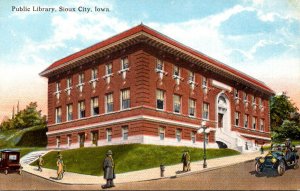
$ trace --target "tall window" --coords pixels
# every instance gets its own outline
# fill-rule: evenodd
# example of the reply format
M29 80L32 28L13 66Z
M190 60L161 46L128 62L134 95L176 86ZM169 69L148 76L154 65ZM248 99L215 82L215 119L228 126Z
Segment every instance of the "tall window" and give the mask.
M174 112L176 113L180 113L181 107L181 97L178 95L173 95L173 104Z
M122 126L122 136L123 140L128 140L128 126Z
M240 113L239 112L235 112L235 126L239 126L240 122Z
M94 117L94 115L98 115L99 113L99 108L98 97L93 97L91 100L91 113Z
M122 111L124 109L130 108L130 90L128 89L124 90L122 90L121 93L121 107Z
M259 106L262 106L262 99L260 98L258 98Z
M176 76L180 76L180 72L179 67L174 65L173 70L173 75Z
M203 76L202 81L202 85L203 87L207 87L208 83L207 85L207 78Z
M108 75L112 74L112 63L106 64L106 68L105 66L106 70L106 75Z
M78 112L78 118L80 119L85 117L85 102L83 101L79 101L78 104L78 109L79 107Z
M57 107L55 110L55 114L56 118L55 119L56 123L61 123L62 122L61 113L61 107Z
M194 72L190 71L189 74L189 80L192 82L196 81L195 80L195 76Z
M244 127L247 128L248 126L249 121L249 117L246 113L244 116Z
M68 104L67 107L67 121L71 121L73 118L73 111L72 104Z
M68 78L67 79L67 89L71 88L72 86L72 78L70 77Z
M60 86L60 82L56 82L56 92L59 92L61 90Z
M106 129L107 141L107 142L111 142L112 138L112 129Z
M92 144L97 146L98 144L98 131L93 131L91 132L92 140Z
M71 135L67 135L67 143L69 147L71 146L72 142Z
M237 89L234 89L234 96L235 98L239 98L239 93Z
M163 61L161 59L157 59L156 68L158 70L162 71L163 69Z
M157 107L157 109L159 109L163 110L164 108L164 91L162 90L157 90L156 93Z
M248 96L246 92L244 92L244 97L243 98L244 102L247 102Z
M160 127L159 130L159 134L160 140L164 140L165 136L165 128L164 127Z
M257 119L256 117L252 117L252 128L255 129L256 129Z
M195 110L196 104L194 103L196 103L194 99L189 99L189 115L191 116L195 116Z
M61 144L60 137L61 136L57 136L56 139L56 147L59 148L60 148L60 142Z
M176 129L176 138L179 143L181 140L181 129Z
M81 84L85 83L84 82L84 73L80 73L79 76L78 80L79 79L78 83Z
M108 113L113 111L113 93L110 93L106 95L106 112Z
M260 131L264 131L264 119L260 119Z
M90 71L92 72L91 75L91 80L96 80L97 78L98 72L97 68L94 68Z
M196 141L196 133L195 132L191 132L191 137L192 143L195 143Z
M207 103L203 103L203 110L202 114L203 112L202 117L204 119L209 119L209 104Z
M121 59L121 66L122 70L125 70L129 68L129 64L128 57L125 57Z

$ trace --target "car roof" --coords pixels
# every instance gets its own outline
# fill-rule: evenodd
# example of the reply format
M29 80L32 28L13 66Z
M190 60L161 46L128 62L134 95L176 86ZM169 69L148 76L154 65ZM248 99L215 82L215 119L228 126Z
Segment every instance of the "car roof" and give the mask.
M21 151L18 149L4 149L0 150L0 152L4 153L2 152L9 153L18 153Z

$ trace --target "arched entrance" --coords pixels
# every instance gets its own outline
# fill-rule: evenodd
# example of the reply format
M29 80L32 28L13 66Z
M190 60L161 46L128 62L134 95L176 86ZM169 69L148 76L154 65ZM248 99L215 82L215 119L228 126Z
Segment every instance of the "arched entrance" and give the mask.
M224 93L220 93L217 97L216 112L216 118L218 122L217 124L217 128L222 128L222 130L227 131L227 132L231 130L230 125L230 105L229 101L227 97Z

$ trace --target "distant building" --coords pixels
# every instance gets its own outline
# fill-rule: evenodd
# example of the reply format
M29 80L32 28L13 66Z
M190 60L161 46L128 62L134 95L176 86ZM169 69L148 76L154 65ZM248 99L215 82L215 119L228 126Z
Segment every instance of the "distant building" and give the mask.
M275 93L262 82L251 77L182 44L144 25L140 25L55 62L46 69L40 75L48 78L48 148L71 148L119 144L136 143L166 145L176 145L202 147L203 143L203 134L197 134L197 130L203 120L207 121L210 131L208 135L208 147L226 147L242 151L256 149L258 145L270 142L270 133L269 98Z

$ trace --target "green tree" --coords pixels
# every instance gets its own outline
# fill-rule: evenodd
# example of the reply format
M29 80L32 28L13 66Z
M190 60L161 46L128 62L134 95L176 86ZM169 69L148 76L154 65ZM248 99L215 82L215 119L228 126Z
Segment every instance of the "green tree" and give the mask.
M290 138L296 140L300 140L300 129L299 116L298 109L286 94L285 92L281 95L277 95L273 97L272 97L270 105L271 128L272 134L271 132L272 138L273 140L280 141L284 140L286 138Z
M291 118L291 114L297 112L298 110L298 108L294 106L290 99L286 94L284 91L282 95L277 95L273 97L272 98L270 104L271 125L271 130L275 130L282 125L284 120L288 120Z
M40 111L37 110L37 103L35 102L31 102L25 109L20 111L15 115L13 119L9 119L2 122L1 125L0 124L2 130L15 129L21 129L39 125L41 126L45 126L46 128L46 116L42 116Z

